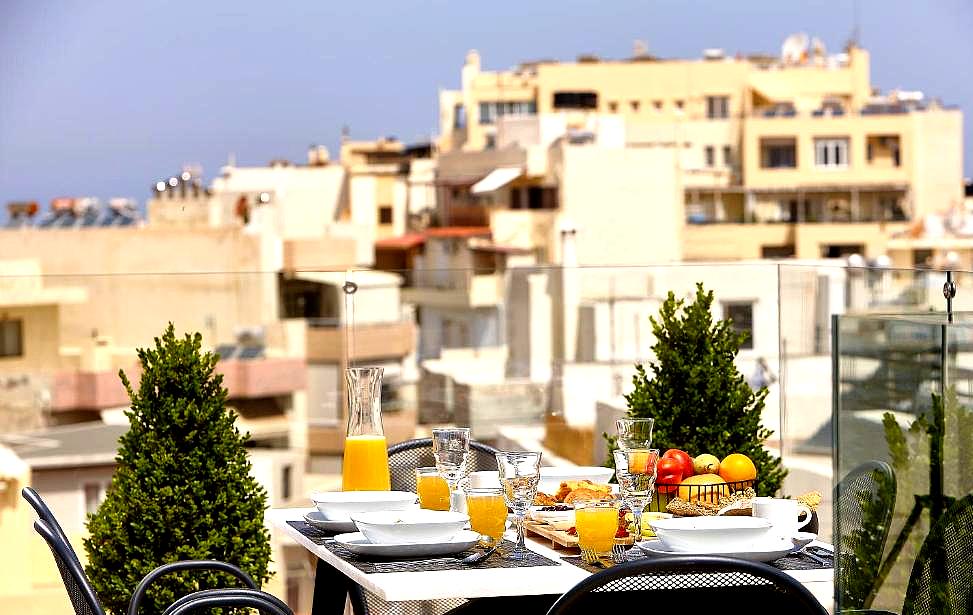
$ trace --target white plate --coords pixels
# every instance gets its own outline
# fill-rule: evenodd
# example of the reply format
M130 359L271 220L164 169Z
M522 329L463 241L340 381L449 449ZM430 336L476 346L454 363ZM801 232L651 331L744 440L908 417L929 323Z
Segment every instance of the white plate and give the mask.
M311 526L321 530L332 532L352 532L357 529L355 523L350 520L330 520L325 518L320 511L315 510L304 515L305 521Z
M335 536L335 542L352 552L361 555L393 557L413 557L456 554L471 548L475 545L480 537L479 533L463 530L454 536L450 541L444 542L413 544L374 544L369 542L361 532L348 533Z
M775 541L762 544L754 544L748 551L732 551L732 552L712 550L679 551L670 549L658 539L639 542L636 546L645 553L652 555L662 555L666 556L679 555L717 555L759 562L770 562L796 551L800 548L786 541Z

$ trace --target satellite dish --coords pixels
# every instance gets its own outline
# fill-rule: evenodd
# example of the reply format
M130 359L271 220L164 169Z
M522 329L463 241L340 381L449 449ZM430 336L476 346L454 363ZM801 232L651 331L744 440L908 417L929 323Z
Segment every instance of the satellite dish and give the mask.
M782 61L786 64L798 64L802 63L806 60L809 42L808 34L802 33L797 33L787 37L782 45L781 54Z

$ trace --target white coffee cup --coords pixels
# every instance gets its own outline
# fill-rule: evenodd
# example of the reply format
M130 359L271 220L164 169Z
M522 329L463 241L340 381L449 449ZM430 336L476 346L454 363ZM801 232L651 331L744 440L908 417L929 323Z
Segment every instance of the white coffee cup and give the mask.
M811 521L812 512L807 506L797 500L765 497L757 497L752 500L752 516L768 519L773 525L772 533L782 539L791 539L797 532ZM799 519L799 514L803 514L803 519Z

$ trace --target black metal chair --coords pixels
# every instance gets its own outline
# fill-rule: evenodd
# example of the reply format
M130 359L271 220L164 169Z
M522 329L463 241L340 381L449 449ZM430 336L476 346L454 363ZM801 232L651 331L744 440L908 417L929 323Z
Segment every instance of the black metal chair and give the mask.
M142 600L146 592L154 581L172 572L190 569L196 570L201 569L220 571L236 578L247 586L243 588L228 588L197 591L181 598L168 607L165 613L175 615L194 609L204 607L233 606L254 608L272 615L294 615L287 605L274 596L258 590L256 584L248 574L229 563L213 560L186 560L162 565L146 575L135 590L129 604L127 615L137 615ZM106 615L81 565L77 555L50 509L36 491L26 486L21 493L39 516L33 527L47 543L51 550L69 598L77 615Z
M836 553L836 593L838 604L847 609L860 609L869 607L878 589L877 583L886 541L889 534L896 496L896 477L890 465L882 461L874 460L863 463L852 470L835 486L833 497L834 515L834 541Z
M392 490L416 491L416 482L415 469L419 467L435 466L431 438L420 438L402 442L389 447L388 451L391 485ZM499 451L493 447L476 441L470 441L470 454L467 466L467 472L483 470L497 470L496 455Z
M733 613L758 613L785 612L789 615L824 615L827 611L810 592L791 576L766 564L718 556L677 556L658 558L646 558L622 563L587 577L558 599L546 615L564 615L618 612L625 612L638 604L653 612L705 612L708 608L723 615Z
M973 613L973 493L958 500L948 508L926 538L915 561L904 601L903 615L952 614Z

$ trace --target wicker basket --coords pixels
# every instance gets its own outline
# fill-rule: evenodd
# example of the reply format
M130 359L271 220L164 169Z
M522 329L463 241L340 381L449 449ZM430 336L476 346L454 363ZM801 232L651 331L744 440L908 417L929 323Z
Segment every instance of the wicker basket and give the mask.
M654 497L645 510L651 512L666 512L666 507L670 500L680 496L691 502L703 501L716 505L721 497L729 495L753 487L755 480L729 482L724 484L702 485L685 485L681 486L657 482Z

